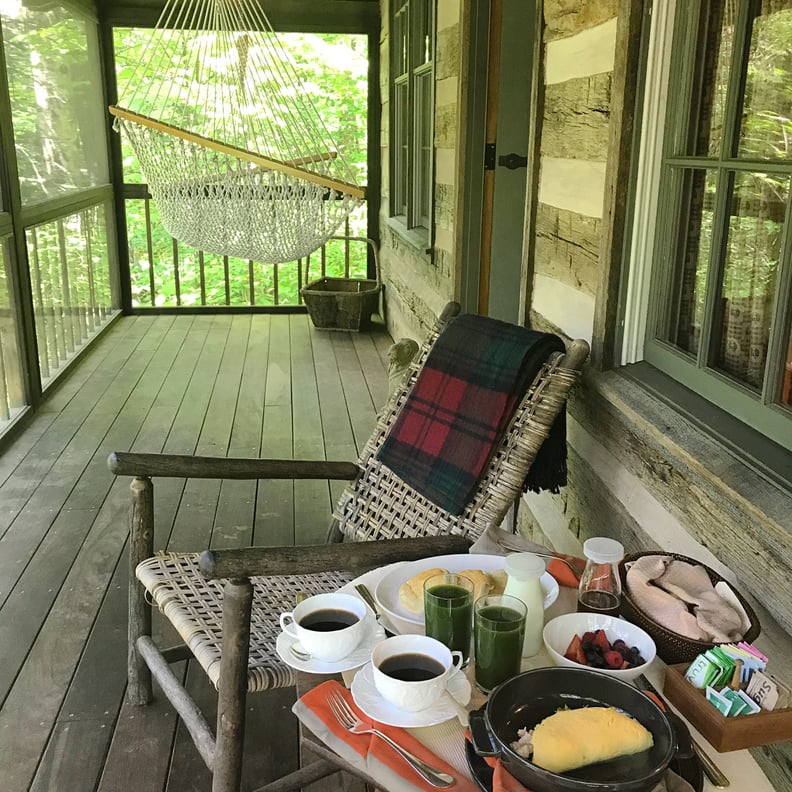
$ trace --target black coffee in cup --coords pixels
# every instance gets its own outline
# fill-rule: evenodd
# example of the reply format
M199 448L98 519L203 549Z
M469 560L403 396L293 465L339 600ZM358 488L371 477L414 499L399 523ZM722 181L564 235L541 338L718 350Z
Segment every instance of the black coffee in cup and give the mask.
M346 628L358 622L358 616L352 612L339 609L333 609L328 608L317 610L305 615L299 622L300 626L306 629L321 632L327 632L341 630Z
M425 654L415 653L404 653L386 658L378 667L381 672L394 679L402 681L425 681L442 675L447 669L438 660Z

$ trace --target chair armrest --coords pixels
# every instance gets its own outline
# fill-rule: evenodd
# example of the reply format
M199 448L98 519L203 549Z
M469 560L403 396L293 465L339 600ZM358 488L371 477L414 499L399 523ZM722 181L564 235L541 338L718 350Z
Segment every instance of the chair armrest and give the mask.
M465 537L454 535L427 537L291 547L254 547L224 550L206 550L200 555L199 566L203 575L209 579L226 578L236 579L259 575L307 574L330 570L363 571L399 561L409 561L439 555L467 553L471 542Z
M354 480L360 471L355 463L347 462L316 460L294 460L250 459L143 453L114 452L109 455L107 463L110 471L117 475L126 475L140 477L160 477L226 479L317 479Z

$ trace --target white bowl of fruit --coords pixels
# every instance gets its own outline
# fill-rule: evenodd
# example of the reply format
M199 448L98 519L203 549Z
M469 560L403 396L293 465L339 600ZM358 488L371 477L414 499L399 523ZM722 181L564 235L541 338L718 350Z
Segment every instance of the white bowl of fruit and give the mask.
M570 613L553 618L544 627L543 638L548 654L557 666L573 668L585 667L625 681L631 681L647 670L656 657L656 647L652 637L638 626L617 617L588 613Z

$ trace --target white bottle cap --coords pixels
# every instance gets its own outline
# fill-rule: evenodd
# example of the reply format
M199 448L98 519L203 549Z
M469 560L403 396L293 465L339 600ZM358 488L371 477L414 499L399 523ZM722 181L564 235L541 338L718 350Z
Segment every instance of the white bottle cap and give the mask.
M532 578L539 578L545 571L545 561L540 557L532 553L517 553L506 556L504 567L508 576L521 580Z
M622 544L616 540L604 537L596 537L588 539L584 543L583 548L585 556L596 563L615 563L621 560L624 555L624 549Z

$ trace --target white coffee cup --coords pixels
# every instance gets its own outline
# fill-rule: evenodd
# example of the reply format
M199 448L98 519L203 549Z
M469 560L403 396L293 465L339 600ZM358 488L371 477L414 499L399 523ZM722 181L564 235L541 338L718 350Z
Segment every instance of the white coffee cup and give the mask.
M372 651L372 669L375 686L382 697L392 704L406 711L416 712L430 707L443 695L449 677L460 669L463 661L462 653L456 651L452 652L441 642L433 638L412 634L406 634L386 639L378 643ZM416 677L431 675L426 678Z
M352 595L337 592L312 596L302 601L290 612L280 613L280 626L285 633L298 640L302 647L314 659L326 662L335 662L349 655L361 642L366 625L367 607L363 601Z

